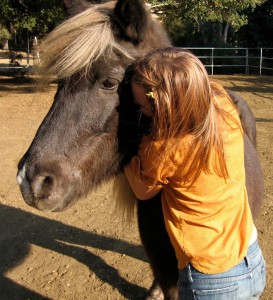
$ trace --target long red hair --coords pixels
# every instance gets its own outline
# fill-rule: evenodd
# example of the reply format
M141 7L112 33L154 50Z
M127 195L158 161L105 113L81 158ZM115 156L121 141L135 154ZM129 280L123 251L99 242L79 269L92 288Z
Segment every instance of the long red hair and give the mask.
M193 142L191 147L183 161L182 166L187 164L188 160L192 162L187 168L185 176L185 183L191 184L195 181L202 171L209 172L209 161L211 152L214 148L216 155L216 160L214 164L214 169L220 177L228 178L228 173L225 160L222 131L220 127L223 121L233 117L219 106L216 99L219 96L229 97L223 90L216 89L213 83L211 83L207 72L204 66L198 58L188 51L176 48L168 48L154 51L133 65L133 75L132 80L143 86L146 92L153 92L153 103L155 108L153 120L152 137L155 140L163 140L162 149L160 153L163 157L176 146L172 140L189 135L193 135Z

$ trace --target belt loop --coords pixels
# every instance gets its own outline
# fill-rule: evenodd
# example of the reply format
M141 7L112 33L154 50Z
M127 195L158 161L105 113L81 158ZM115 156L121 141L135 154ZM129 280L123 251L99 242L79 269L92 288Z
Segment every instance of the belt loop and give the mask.
M245 259L246 266L249 267L249 260L247 256L245 256L244 261Z
M192 275L191 265L189 263L187 266L187 278L189 282L193 282Z

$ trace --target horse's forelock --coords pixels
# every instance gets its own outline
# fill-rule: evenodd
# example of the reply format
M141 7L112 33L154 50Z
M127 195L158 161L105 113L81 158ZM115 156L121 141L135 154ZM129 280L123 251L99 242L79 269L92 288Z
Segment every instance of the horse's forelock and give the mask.
M132 60L130 53L116 41L112 30L109 16L115 5L115 0L107 3L98 5L92 5L88 9L66 21L60 25L47 36L42 45L42 57L41 74L45 77L55 76L59 79L67 78L82 70L88 70L92 64L102 55L107 52L107 57L111 51L118 53Z

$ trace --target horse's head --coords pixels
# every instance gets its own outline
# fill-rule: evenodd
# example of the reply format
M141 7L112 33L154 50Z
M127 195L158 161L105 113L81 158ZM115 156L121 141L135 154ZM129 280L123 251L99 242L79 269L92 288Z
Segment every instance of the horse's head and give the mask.
M44 43L44 69L48 76L56 75L58 82L58 87L52 107L43 121L29 149L19 163L18 180L25 202L30 205L45 211L62 211L106 179L114 175L119 171L121 158L118 149L117 131L118 121L118 113L116 109L119 103L118 88L123 78L125 70L131 61L153 49L169 45L168 38L161 27L146 9L142 1L119 0L97 5L92 5L81 0L65 0L68 9L74 16L66 21L54 30L47 38Z

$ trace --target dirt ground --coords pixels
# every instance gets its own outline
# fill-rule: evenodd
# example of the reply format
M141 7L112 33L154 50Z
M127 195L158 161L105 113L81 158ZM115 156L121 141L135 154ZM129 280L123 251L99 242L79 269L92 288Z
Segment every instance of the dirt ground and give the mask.
M50 299L54 300L107 299L143 299L152 281L152 277L146 257L141 247L135 221L130 225L121 221L121 216L115 209L112 190L113 186L112 182L107 183L65 212L59 213L44 213L27 206L23 201L15 179L17 170L17 163L28 147L39 125L51 104L56 87L53 85L42 91L36 92L33 83L28 80L0 77L0 168L1 172L0 183L0 300ZM273 299L273 280L272 276L273 250L273 188L273 156L272 152L273 136L273 77L217 76L215 79L237 92L247 100L257 118L258 149L264 170L266 190L264 204L259 218L256 222L259 233L259 240L267 262L267 287L262 299Z

